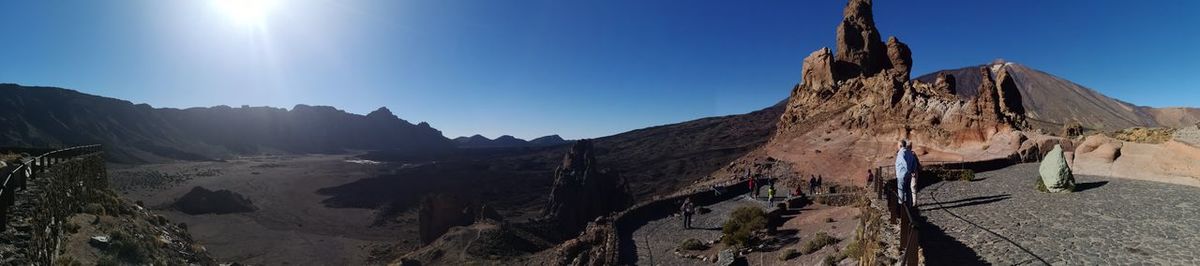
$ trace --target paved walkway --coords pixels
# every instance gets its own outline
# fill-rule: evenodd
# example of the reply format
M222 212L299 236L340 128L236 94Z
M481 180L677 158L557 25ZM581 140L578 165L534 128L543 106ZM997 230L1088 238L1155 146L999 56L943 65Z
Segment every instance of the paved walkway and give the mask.
M1002 265L1127 265L1131 264L1200 265L1200 188L1144 181L1088 176L1075 176L1081 191L1067 194L1049 194L1036 191L1034 180L1037 176L1037 164L1022 164L995 171L978 173L974 182L941 182L922 189L918 195L919 208L928 223L922 229L921 240L925 243L926 257L929 265L964 265L988 263Z

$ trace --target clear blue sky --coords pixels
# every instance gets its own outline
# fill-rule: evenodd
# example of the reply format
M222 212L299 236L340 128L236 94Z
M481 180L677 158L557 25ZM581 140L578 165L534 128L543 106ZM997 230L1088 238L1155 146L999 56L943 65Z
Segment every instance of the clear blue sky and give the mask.
M844 1L456 1L278 1L261 12L224 8L213 1L50 1L3 1L0 5L0 82L55 86L162 107L263 105L289 108L296 104L330 105L361 115L384 105L411 122L427 121L450 137L479 133L492 138L506 133L527 139L552 133L569 138L598 137L644 127L756 110L780 101L799 80L802 58L815 49L833 44ZM1200 6L1200 1L876 1L875 15L883 35L897 35L914 49L915 74L985 63L998 57L1032 66L1139 105L1160 106L1200 105Z

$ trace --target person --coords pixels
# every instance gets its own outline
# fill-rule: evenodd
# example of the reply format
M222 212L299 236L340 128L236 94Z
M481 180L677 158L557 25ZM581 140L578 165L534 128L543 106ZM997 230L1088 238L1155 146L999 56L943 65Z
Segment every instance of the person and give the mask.
M867 170L866 181L868 185L873 184L874 179L874 175L872 171L869 169Z
M820 193L822 192L823 180L823 175L818 175L816 180L817 192Z
M695 207L690 198L686 198L683 203L681 207L681 211L683 220L683 227L686 229L691 229L691 218L695 211Z
M755 199L757 190L756 181L748 172L747 175L749 188L750 190L750 196L749 194L750 199Z
M775 189L774 182L771 182L767 189L768 201L768 205L769 207L772 202L775 195Z
M915 167L913 167L913 162L915 155L909 150L908 141L906 140L902 140L898 142L898 150L896 156L895 167L897 183L897 194L899 203L906 206L911 206L912 200L911 189L910 185L912 173Z
M921 166L919 158L915 154L914 150L912 146L912 141L906 143L909 156L910 170L910 180L909 182L910 188L909 192L910 202L913 206L917 206L916 199L917 187L919 174L921 170Z
M815 175L810 175L809 184L809 194L815 195L816 191L816 186L817 182L816 177Z

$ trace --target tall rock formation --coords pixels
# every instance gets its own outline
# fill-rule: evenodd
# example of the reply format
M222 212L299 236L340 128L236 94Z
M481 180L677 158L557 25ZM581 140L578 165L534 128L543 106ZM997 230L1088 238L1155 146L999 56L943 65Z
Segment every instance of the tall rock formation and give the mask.
M886 164L897 139L908 139L914 141L923 160L988 160L1006 157L1023 148L1027 139L1017 131L1025 127L1020 91L1004 75L995 80L996 73L986 68L978 70L989 78L980 85L980 96L965 100L958 97L955 76L945 76L936 85L909 80L913 60L910 48L896 37L891 37L885 45L880 39L872 18L870 0L850 0L844 11L844 17L837 30L837 50L832 52L834 61L831 69L828 60L830 52L826 47L811 53L804 61L802 82L793 88L773 135L761 152L747 156L766 156L779 159L796 171L821 173L827 176L854 176L863 168ZM746 160L762 159L742 157Z
M856 76L860 74L867 76L873 75L891 67L887 52L887 48L882 41L873 19L871 0L850 0L843 12L844 18L837 28L837 37L836 58L838 66L838 72L846 74L845 78Z
M911 51L907 45L899 41L897 37L892 36L888 38L887 47L887 52L891 67L904 81L908 81L911 73L912 59Z
M617 174L601 168L595 160L593 144L591 140L584 139L575 142L563 159L561 166L555 170L555 178L549 201L543 213L545 217L556 225L561 232L570 235L576 234L597 217L624 209L631 204L631 197L627 189L625 181Z
M956 79L954 75L947 73L943 72L938 74L933 84L933 87L937 93L945 93L951 95L957 95L956 83L957 83Z

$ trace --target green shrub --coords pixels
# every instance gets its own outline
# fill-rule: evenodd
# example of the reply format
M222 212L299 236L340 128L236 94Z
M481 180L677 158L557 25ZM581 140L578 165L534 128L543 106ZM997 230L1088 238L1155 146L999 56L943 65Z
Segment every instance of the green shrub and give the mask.
M103 215L105 214L105 210L103 206L97 203L90 203L86 205L85 204L84 211L85 213L99 215Z
M800 251L804 254L810 254L815 252L821 249L826 246L835 244L840 241L840 240L829 235L823 232L819 232L811 239L802 245Z
M698 240L693 238L694 239L688 239L684 241L680 244L679 249L684 250L704 250L708 248L708 246Z
M794 258L799 256L800 255L798 251L794 249L785 249L779 253L778 258L781 261L786 261Z
M839 253L840 254L831 254L826 256L823 261L823 265L837 265L837 263L845 259L847 257L843 254Z
M767 218L763 210L757 207L742 207L735 210L724 224L722 230L724 234L722 242L728 245L742 247L751 245L753 241L753 232L765 228L767 224Z
M825 219L825 222L830 223L836 222L836 220L831 217Z
M1041 178L1039 177L1040 178L1035 178L1036 188L1038 191L1045 192L1049 192Z

